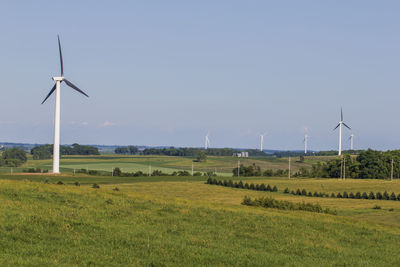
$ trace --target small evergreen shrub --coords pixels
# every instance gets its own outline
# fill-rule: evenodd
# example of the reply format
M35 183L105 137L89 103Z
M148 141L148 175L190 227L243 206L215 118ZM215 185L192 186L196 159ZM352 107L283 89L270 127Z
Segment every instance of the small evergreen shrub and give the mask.
M340 192L337 194L337 198L343 198L342 194Z
M116 191L120 191L121 190L117 187L116 187L112 190Z
M250 184L250 189L253 190L255 189L255 187L253 183Z
M393 191L390 196L390 200L396 200L397 199L395 194Z
M343 198L349 198L349 196L347 192L345 191L343 194Z
M268 184L266 188L266 192L267 191L271 192L272 190L270 185Z
M244 187L245 189L249 189L249 184L247 183L245 183Z
M308 196L311 197L312 197L312 192L308 192Z
M331 193L331 198L336 198L336 196L334 192Z
M256 190L259 191L260 189L260 188L259 184L256 184Z
M382 196L381 192L378 192L376 195L376 199L381 200L382 200L383 196Z
M354 199L355 197L354 193L352 191L349 195L349 198Z
M356 199L361 199L361 193L359 192L357 192L355 196Z
M385 191L383 195L383 199L385 200L389 200L390 198L390 197L387 191Z
M362 197L362 199L368 199L368 196L366 192L363 192Z
M305 195L307 195L307 191L304 189L302 189L301 195L307 196Z
M59 181L58 180L57 185L63 185L65 184L61 181Z
M371 191L368 196L368 199L376 199L375 196L374 192Z
M92 188L93 188L97 189L101 187L97 184L95 182L92 186Z
M74 184L76 186L80 186L80 184L77 180Z
M297 194L292 190L291 193L293 195ZM399 196L400 196L400 195L399 194Z
M272 190L272 192L277 192L278 190L277 186L274 186Z
M260 191L266 191L266 187L264 183L263 182L260 186Z
M314 192L313 196L316 197L320 196L319 195L318 192Z
M290 192L288 188L289 187L285 188L284 193L287 194Z
M244 187L243 183L241 180L238 185L239 188L243 189Z
M301 195L301 193L300 189L297 189L296 194L297 195Z

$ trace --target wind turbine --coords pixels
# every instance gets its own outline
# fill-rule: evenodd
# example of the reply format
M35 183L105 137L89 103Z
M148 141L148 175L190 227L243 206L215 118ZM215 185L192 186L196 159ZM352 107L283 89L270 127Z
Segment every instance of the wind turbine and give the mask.
M343 116L342 107L341 109L341 119L338 124L333 130L336 130L339 126L339 149L338 153L339 157L341 155L342 147L342 126L344 126L350 130L352 129L344 123L343 120Z
M43 101L42 104L51 96L54 91L56 91L55 111L54 128L54 133L53 156L53 173L60 173L59 168L60 152L59 154L60 148L60 86L63 81L71 88L88 97L88 95L81 90L76 86L64 77L63 66L63 61L60 40L59 35L58 37L59 54L60 58L61 72L61 76L51 78L56 82L46 97Z
M205 149L207 150L209 147L210 146L209 133L207 133L207 135L205 137Z
M353 143L354 145L354 134L352 133L349 138L350 142L351 151L352 150L354 150Z
M260 151L262 152L263 151L263 147L264 137L266 134L267 133L264 133L259 135L260 137Z
M304 137L304 141L303 139L304 145L304 154L307 154L307 150L308 142L309 137L308 134L305 134Z

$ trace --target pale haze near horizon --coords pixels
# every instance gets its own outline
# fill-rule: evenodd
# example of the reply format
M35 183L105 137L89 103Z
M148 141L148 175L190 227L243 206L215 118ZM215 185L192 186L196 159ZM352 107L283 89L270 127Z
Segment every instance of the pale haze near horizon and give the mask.
M203 146L205 133L210 132L211 147L259 147L259 133L265 132L264 149L303 149L304 128L308 128L310 150L337 150L338 132L333 130L340 118L340 107L343 107L345 123L352 127L355 135L355 149L400 149L400 125L397 121L399 92L400 3L396 1L205 1L198 2L162 1L1 1L0 6L0 28L2 33L0 59L2 103L0 107L0 142L53 143L54 95L44 104L40 104L53 85L52 77L60 74L56 34L60 34L63 51L65 76L88 94L91 98L86 98L63 84L61 92L61 143L169 146ZM343 129L343 149L348 149L351 131Z

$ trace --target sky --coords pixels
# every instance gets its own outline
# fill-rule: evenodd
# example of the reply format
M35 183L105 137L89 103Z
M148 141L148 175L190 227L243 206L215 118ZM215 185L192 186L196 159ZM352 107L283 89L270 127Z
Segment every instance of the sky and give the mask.
M1 92L0 119L0 142L53 143L54 95L44 104L40 104L53 85L52 77L60 74L56 34L60 35L63 51L65 77L78 86L91 97L87 98L62 84L61 89L61 143L200 147L204 145L204 136L209 132L211 147L236 147L259 148L259 134L265 132L264 149L302 150L306 128L309 136L309 150L337 150L338 132L333 130L340 119L340 108L343 107L344 120L353 130L343 130L343 149L348 149L351 143L346 139L354 132L354 149L400 149L399 101L400 97L400 15L400 1L341 0L343 1L238 1L232 0L202 1L13 1L1 0L0 5L0 88Z

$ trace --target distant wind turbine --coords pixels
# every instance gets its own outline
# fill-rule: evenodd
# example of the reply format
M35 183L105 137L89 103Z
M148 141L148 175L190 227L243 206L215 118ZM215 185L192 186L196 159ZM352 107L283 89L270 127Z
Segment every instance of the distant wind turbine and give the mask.
M207 135L205 137L205 149L207 150L210 146L209 133L207 133Z
M307 150L308 142L309 137L308 134L305 134L304 137L304 141L303 139L304 145L304 153L307 154Z
M81 90L76 86L64 77L63 66L63 61L60 40L59 35L58 37L59 54L60 58L61 72L61 76L51 78L56 82L46 97L43 101L42 104L51 96L54 91L56 91L55 111L54 130L53 158L53 173L59 173L60 147L60 84L64 81L68 86L82 94L88 97L88 95Z
M352 129L344 123L343 119L343 115L342 108L341 109L341 118L338 124L333 130L336 130L339 126L339 149L338 153L339 157L341 155L342 147L342 126L344 126L350 130Z
M351 151L352 150L354 150L354 145L353 147L354 141L354 134L352 133L349 138L350 142Z
M266 134L267 133L264 133L259 135L260 137L260 151L262 152L263 151L263 147L264 137Z

